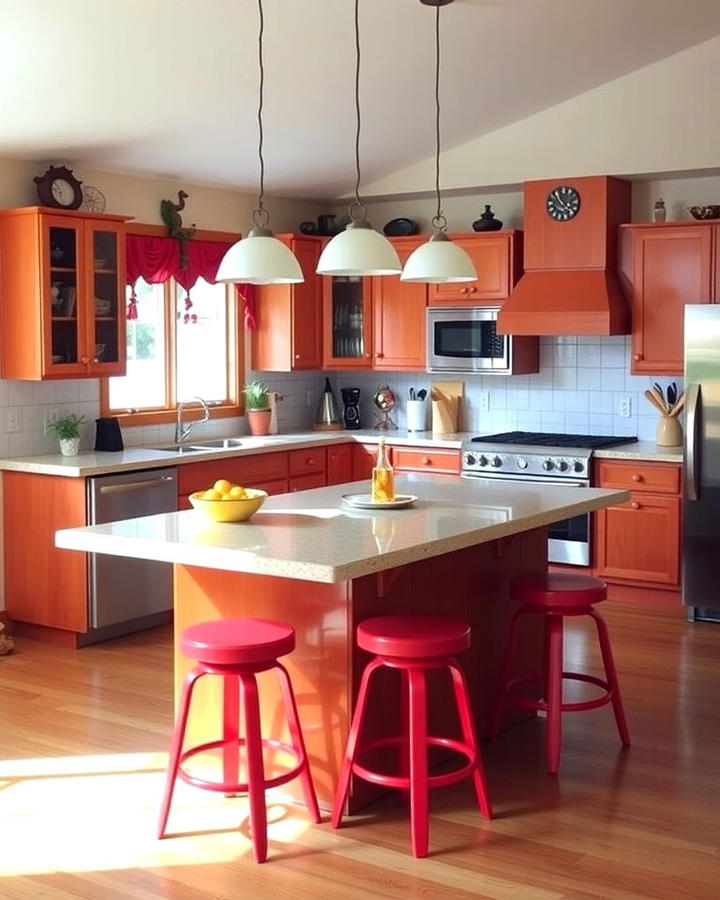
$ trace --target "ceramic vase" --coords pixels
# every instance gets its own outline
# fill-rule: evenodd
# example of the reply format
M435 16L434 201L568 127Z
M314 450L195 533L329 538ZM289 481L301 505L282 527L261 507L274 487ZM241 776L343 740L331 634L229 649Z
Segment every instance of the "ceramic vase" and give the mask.
M676 416L662 416L658 419L656 433L656 445L666 447L674 447L682 445L683 441L683 431L681 425Z
M249 409L247 413L248 422L251 434L257 436L263 436L268 434L270 425L271 413L271 409L255 410Z
M494 231L502 229L503 223L501 220L496 219L490 205L486 203L484 213L482 213L479 219L475 220L472 224L473 230L477 232L486 231Z
M63 438L59 440L61 455L66 456L78 456L80 439L79 437Z

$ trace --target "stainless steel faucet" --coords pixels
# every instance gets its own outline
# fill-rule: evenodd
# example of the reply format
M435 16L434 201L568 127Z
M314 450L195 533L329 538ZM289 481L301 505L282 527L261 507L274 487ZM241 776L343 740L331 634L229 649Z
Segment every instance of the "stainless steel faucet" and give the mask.
M189 436L190 432L195 425L204 423L209 420L210 416L209 408L207 402L202 398L197 395L179 403L177 407L177 419L175 435L175 443L180 444ZM197 403L203 408L203 418L190 422L183 422L183 411L190 403Z

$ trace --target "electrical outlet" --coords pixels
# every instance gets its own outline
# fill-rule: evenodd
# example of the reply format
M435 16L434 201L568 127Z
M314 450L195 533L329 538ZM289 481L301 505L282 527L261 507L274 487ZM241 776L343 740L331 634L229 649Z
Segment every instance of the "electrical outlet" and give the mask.
M618 411L619 416L626 418L631 418L631 410L632 404L630 396L624 396L620 399Z
M482 412L488 412L490 408L490 400L489 391L481 391L479 394L479 410Z
M8 407L5 411L5 423L4 421L5 428L4 430L10 433L14 433L20 431L19 422L19 413L17 408L13 407Z

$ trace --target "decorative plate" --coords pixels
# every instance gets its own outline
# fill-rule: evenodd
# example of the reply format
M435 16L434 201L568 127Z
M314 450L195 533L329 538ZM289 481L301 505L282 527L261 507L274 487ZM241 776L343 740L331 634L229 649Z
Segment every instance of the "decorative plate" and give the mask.
M414 235L419 233L419 228L416 222L408 218L398 218L392 220L385 224L383 231L386 236L407 236Z
M394 501L373 501L370 494L347 494L342 496L342 500L352 507L367 509L393 509L407 507L413 504L419 498L414 495L396 495Z

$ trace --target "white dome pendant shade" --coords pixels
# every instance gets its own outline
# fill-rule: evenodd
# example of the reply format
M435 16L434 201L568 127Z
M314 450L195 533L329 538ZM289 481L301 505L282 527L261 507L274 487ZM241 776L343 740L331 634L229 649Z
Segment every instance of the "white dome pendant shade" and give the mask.
M362 276L399 274L402 268L397 252L388 239L376 231L365 221L351 221L344 231L333 237L323 250L316 270L318 274L332 276Z
M256 225L249 231L247 236L231 246L224 256L217 271L216 281L227 283L242 283L260 285L302 283L304 279L298 260L287 246L273 236L272 230Z
M413 283L454 283L475 281L477 277L475 266L466 251L451 241L444 231L437 231L423 244L410 254L401 275L401 281Z

